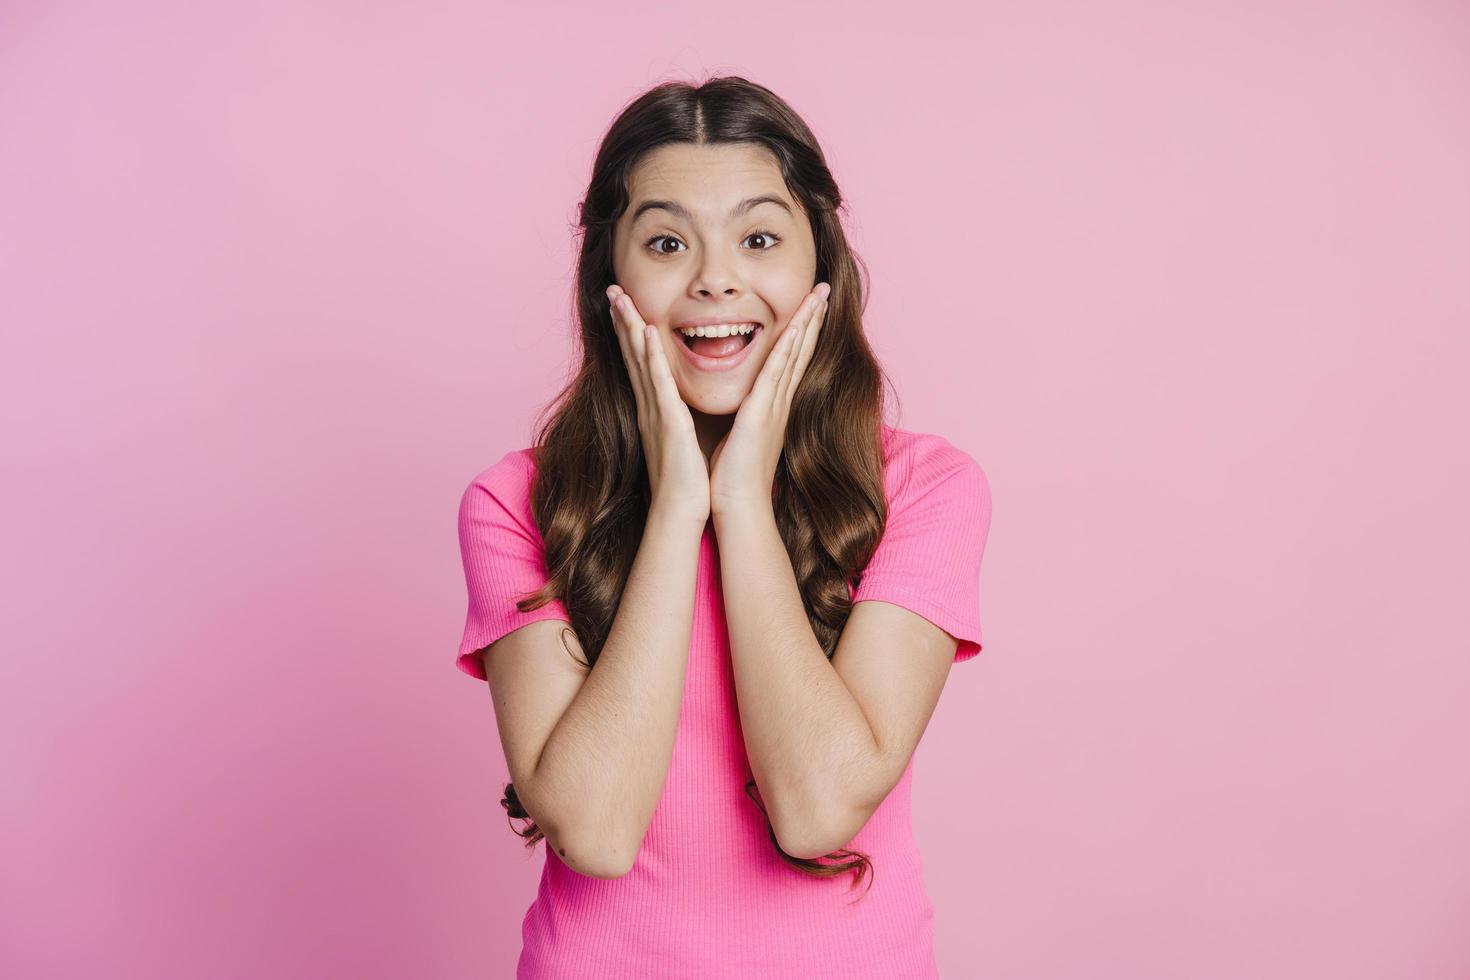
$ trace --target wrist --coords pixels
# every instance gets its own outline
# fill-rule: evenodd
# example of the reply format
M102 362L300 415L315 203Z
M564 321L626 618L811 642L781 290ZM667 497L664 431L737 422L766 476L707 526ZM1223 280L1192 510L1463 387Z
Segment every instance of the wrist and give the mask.
M710 509L691 506L680 501L654 499L650 505L646 522L652 524L656 522L663 524L687 527L696 529L701 533L710 520Z
M721 501L711 501L711 517L717 528L724 526L747 525L765 520L774 520L774 507L771 499L759 500L751 498L748 499L729 499Z

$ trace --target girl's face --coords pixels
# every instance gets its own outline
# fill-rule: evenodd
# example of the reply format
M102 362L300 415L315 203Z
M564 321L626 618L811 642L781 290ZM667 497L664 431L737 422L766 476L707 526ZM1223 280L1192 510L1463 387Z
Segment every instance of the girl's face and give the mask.
M750 390L775 341L816 282L816 247L809 220L796 198L787 192L774 158L762 147L751 145L698 146L674 143L650 152L631 172L630 204L614 228L613 257L615 282L627 292L645 321L655 327L682 399L692 408L709 415L734 414ZM762 327L736 362L717 371L693 358L678 327L689 321L709 317L756 323Z

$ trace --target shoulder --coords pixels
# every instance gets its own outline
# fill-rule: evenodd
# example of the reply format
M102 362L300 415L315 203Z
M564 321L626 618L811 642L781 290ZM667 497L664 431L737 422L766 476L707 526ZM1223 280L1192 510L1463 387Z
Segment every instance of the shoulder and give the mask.
M943 487L945 497L962 504L966 500L989 508L989 484L984 470L974 457L941 435L896 428L884 424L883 429L885 490L891 510L900 508Z
M510 450L494 463L475 474L461 496L461 518L490 506L505 511L521 525L531 525L530 490L535 471L534 451L529 448Z
M494 463L478 472L470 482L470 488L477 487L499 493L508 492L523 492L528 489L535 470L534 452L530 447L508 451Z

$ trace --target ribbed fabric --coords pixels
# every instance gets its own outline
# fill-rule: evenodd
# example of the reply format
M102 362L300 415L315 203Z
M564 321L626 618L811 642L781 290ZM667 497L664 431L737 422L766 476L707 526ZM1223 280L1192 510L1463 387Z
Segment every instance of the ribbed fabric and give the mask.
M932 941L934 911L925 891L922 862L911 832L909 805L913 763L848 846L871 857L874 877L851 890L852 874L817 879L785 865L776 853L764 817L742 788L752 778L740 727L721 588L717 537L709 524L700 543L692 634L684 695L667 782L632 870L620 879L599 879L572 871L542 842L545 861L536 897L524 917L517 980L627 980L631 978L876 978L902 980L937 977ZM853 595L854 601L881 600L906 607L957 637L956 663L970 659L982 650L978 602L979 571L991 517L990 486L979 464L941 437L883 426L888 526ZM571 620L559 599L527 614L515 610L515 600L546 582L541 540L530 513L531 450L514 450L475 477L462 497L458 524L470 606L456 662L465 674L485 680L478 652L508 632L540 619Z

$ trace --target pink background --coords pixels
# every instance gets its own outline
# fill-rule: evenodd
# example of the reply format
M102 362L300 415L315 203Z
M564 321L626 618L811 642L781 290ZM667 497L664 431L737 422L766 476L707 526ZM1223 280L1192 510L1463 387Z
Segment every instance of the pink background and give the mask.
M740 71L789 99L819 134L851 206L850 235L874 276L867 329L903 396L901 427L942 433L985 466L996 504L981 593L986 651L956 670L918 754L914 806L946 977L1460 980L1470 974L1470 660L1467 656L1466 372L1470 341L1470 10L1458 3L1020 3L882 7L609 5L10 3L0 8L0 396L4 403L4 656L0 658L0 972L9 977L502 977L510 974L543 852L526 855L498 803L506 777L487 690L454 669L465 598L454 527L458 496L475 472L529 440L531 418L561 383L569 359L570 227L598 139L623 103L656 81Z

